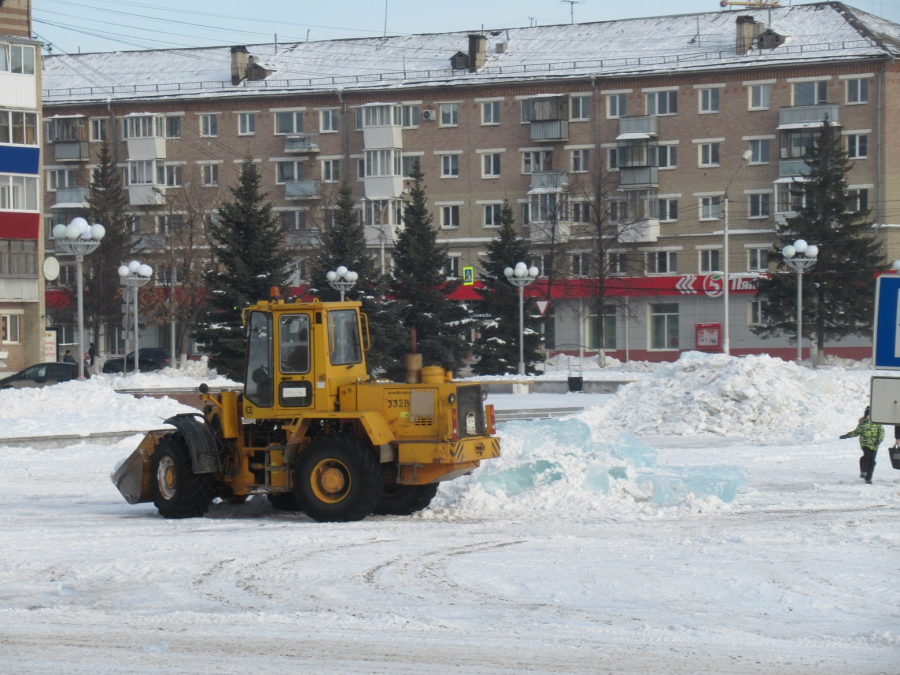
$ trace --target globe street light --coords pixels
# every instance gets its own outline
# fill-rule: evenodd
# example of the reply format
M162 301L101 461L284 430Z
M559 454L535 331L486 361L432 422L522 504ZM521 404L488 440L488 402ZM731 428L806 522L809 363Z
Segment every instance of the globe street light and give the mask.
M358 278L358 273L348 270L346 266L341 265L334 271L327 271L326 278L330 286L340 292L342 303L345 298L345 292L350 290L355 284Z
M805 240L799 239L792 244L783 247L782 252L785 264L797 272L797 359L798 363L802 361L802 284L803 272L813 266L816 262L819 250L817 246L808 244Z
M95 251L99 246L106 232L104 226L99 224L89 225L84 218L76 217L68 225L58 224L52 230L56 250L58 254L76 255L77 277L78 333L79 354L78 363L79 379L84 379L84 321L83 298L83 257Z
M138 289L148 283L153 273L152 268L148 265L133 260L127 265L123 265L118 268L118 272L121 284L127 288L133 289L134 297L134 372L139 374L139 338L138 334L139 326L139 313L138 298L139 294ZM127 370L127 358L123 361L123 365Z
M540 273L538 268L534 266L529 268L524 262L517 262L514 268L508 267L504 269L504 275L508 281L519 289L520 327L519 325L520 341L519 376L525 376L524 351L524 288L534 282Z

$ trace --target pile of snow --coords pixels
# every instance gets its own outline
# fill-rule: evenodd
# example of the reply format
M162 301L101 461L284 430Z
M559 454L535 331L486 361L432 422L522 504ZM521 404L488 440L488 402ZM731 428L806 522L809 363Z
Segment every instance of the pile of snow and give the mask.
M153 389L196 388L201 383L205 383L214 388L241 388L242 384L223 376L218 375L216 371L208 366L208 357L204 356L198 361L188 361L183 368L167 368L151 373L109 374L98 374L91 378L100 381L110 381L114 389L120 390L127 389Z
M547 363L538 363L535 367L540 372L525 377L529 380L565 380L569 374L580 375L586 380L634 380L653 372L665 364L656 362L638 361L623 362L611 357L606 357L606 366L601 368L596 355L582 357L561 354L553 356ZM523 377L516 374L460 378L481 381L521 381Z
M839 364L815 370L765 355L737 357L686 352L676 362L664 364L648 377L622 387L607 405L587 412L582 416L593 425L625 429L639 436L715 434L753 438L763 443L772 438L790 436L797 442L822 441L853 429L868 402L869 381L873 370L845 370Z
M620 433L615 441L604 440L602 431L579 419L568 418L502 424L499 433L503 450L501 457L484 462L475 475L443 484L431 508L420 516L427 518L456 517L467 518L503 515L526 517L550 513L573 514L631 508L642 503L686 504L693 508L719 508L733 501L748 483L742 467L733 466L657 467L657 452L627 433Z

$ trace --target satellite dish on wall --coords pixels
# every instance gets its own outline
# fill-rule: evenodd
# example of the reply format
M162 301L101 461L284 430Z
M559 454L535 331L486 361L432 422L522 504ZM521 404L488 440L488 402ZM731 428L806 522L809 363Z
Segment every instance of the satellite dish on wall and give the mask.
M45 259L43 265L43 275L47 281L54 281L59 277L60 271L60 266L58 260L52 256Z

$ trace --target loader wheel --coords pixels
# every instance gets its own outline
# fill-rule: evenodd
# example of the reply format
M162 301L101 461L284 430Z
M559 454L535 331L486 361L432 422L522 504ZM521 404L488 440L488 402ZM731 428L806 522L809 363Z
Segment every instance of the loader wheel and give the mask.
M379 515L409 515L427 508L438 491L438 482L425 485L406 485L390 484L385 486L382 498L374 512Z
M154 503L161 515L167 518L174 519L197 517L203 516L207 511L215 493L215 488L212 474L194 474L186 442L180 433L170 433L161 438L158 443L150 465L150 488Z
M267 495L267 499L272 505L274 509L287 512L298 512L302 511L295 495L292 491L285 493L276 493Z
M340 433L334 433L317 437L303 451L294 471L294 492L301 509L314 520L321 522L344 522L361 520L371 513L381 499L383 484L382 472L373 452L354 436Z

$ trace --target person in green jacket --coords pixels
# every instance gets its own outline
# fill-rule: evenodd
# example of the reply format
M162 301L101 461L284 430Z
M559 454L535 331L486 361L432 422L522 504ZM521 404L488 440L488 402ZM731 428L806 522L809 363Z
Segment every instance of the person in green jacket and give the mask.
M873 472L876 464L875 460L878 448L884 438L885 433L882 425L876 424L871 421L871 408L867 406L864 415L859 421L858 426L850 433L840 436L841 440L859 436L859 443L864 455L860 459L860 475L868 484L872 484Z

